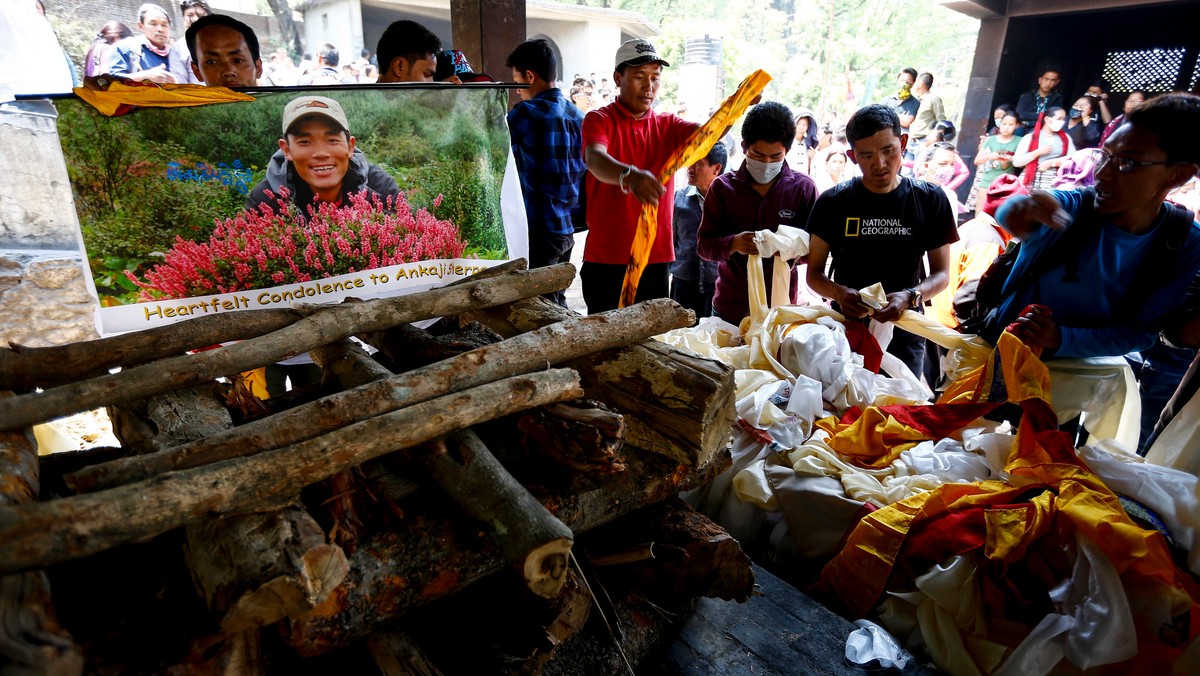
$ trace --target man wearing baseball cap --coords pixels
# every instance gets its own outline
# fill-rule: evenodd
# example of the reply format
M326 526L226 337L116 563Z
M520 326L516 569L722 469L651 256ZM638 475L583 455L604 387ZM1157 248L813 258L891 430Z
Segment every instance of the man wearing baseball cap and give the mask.
M264 203L274 205L284 187L289 191L290 198L304 214L317 201L342 204L349 195L365 191L385 199L398 196L399 190L395 180L379 167L369 164L364 154L355 147L355 138L350 135L348 120L339 103L327 97L303 96L290 101L284 108L282 123L282 137L278 142L279 148L268 162L266 178L255 186L246 198L246 209L253 209ZM269 189L274 195L274 199L266 194Z
M700 126L668 113L656 113L653 108L658 92L663 68L669 66L648 40L637 38L624 42L616 52L614 80L619 92L616 102L588 112L582 126L584 156L589 172L586 182L587 221L589 230L580 274L587 311L594 313L618 308L620 293L642 204L658 203L658 233L638 288L637 301L668 296L669 265L674 259L672 230L673 204L673 178L663 185L655 176L673 152Z

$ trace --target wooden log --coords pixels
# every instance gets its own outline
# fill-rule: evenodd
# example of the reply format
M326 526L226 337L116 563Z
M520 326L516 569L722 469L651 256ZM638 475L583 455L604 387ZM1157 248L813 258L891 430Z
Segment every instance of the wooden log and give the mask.
M676 498L647 507L590 535L588 550L596 554L598 542L605 542L607 547L634 542L653 541L654 558L641 564L640 585L655 595L679 598L701 596L744 602L749 599L754 590L754 579L751 560L745 555L737 541L722 527Z
M197 354L170 358L81 382L64 385L44 391L0 400L0 430L9 430L106 405L131 401L274 363L361 332L379 331L400 324L513 301L522 298L565 288L574 277L574 268L569 263L525 272L515 272L501 278L442 288L411 295L326 307L282 329L257 338Z
M625 415L627 443L667 456L683 464L702 465L728 443L735 418L733 369L721 363L691 354L652 340L570 361L569 365L580 372L587 398L601 401ZM509 337L575 316L572 312L542 298L532 297L507 305L461 314L463 321L478 321L503 336Z
M386 629L371 635L367 640L367 647L379 668L382 676L441 676L442 672L429 659L421 648L405 632L395 629Z
M333 379L344 391L390 377L392 373L367 355L351 340L343 340L310 352L314 362L322 368L326 380ZM329 478L322 487L328 490L329 496L321 505L332 525L330 529L330 539L341 546L346 552L351 553L356 547L363 524L356 502L356 481L354 475L357 468L345 470Z
M387 358L393 371L399 373L429 365L471 350L502 341L501 336L477 323L470 323L457 332L446 335L436 336L424 330L408 325L398 326L386 331L360 335L361 339L381 351Z
M540 596L550 598L557 596L565 582L573 538L573 532L550 513L509 473L472 431L464 430L426 446L430 450L422 455L434 479L469 516L486 524L504 557L521 572L529 589Z
M318 655L350 644L426 603L454 594L486 576L504 569L507 563L494 544L478 530L448 516L443 505L431 500L420 501L416 495L405 507L405 519L394 528L368 537L350 559L351 570L338 592L307 616L279 624L287 643L301 655ZM660 456L627 447L628 471L607 475L581 475L582 482L534 492L536 497L573 532L582 533L642 507L673 497L681 491L705 484L731 464L727 451L703 467L684 467Z
M561 466L577 471L599 471L604 472L623 471L624 467L619 454L625 439L624 416L611 411L601 403L587 400L565 402L537 409L522 416L516 425L523 435L522 442L527 450Z
M230 413L214 394L215 383L207 383L150 397L146 399L108 407L114 434L122 443L122 447L137 455L156 452L230 429L233 425Z
M27 390L36 387L47 388L100 375L116 367L127 367L181 354L187 351L233 341L247 340L279 330L303 318L307 313L290 308L242 311L235 313L202 316L173 324L106 338L57 346L33 348L14 344L7 348L0 348L0 390L7 389ZM491 267L450 286L496 278L508 273L527 269L526 259L516 259Z
M301 616L324 601L344 578L348 570L347 558L341 547L326 542L325 533L301 505L293 504L282 510L261 514L239 515L202 522L188 526L185 550L193 580L209 608L216 612L222 631L230 635L257 629L285 618Z
M465 590L428 607L398 625L410 640L420 645L424 655L447 674L536 674L553 658L558 647L584 630L593 609L591 596L575 570L570 568L561 594L553 599L540 598L513 584L509 574L496 574Z
M258 645L257 628L285 617L302 615L321 602L344 577L347 569L345 553L337 546L326 543L323 531L301 506L292 506L284 510L207 519L186 526L186 563L198 592L227 635L254 634L237 640L222 642L219 649L234 653L222 659L248 667L244 658L258 653L244 648ZM136 428L141 438L122 438L127 447L150 452L217 433L232 427L230 415L218 399L212 383L158 395L122 406L127 435Z
M69 675L82 673L83 657L69 634L59 625L51 597L49 581L42 570L10 574L0 577L0 673ZM27 430L0 433L0 505L23 505L36 501L40 490L38 457L32 431Z
M27 390L36 387L47 388L104 374L116 367L125 367L183 354L187 351L233 341L246 340L274 332L303 318L303 314L293 309L264 309L225 314L202 316L179 323L111 337L56 346L33 348L14 344L7 348L0 348L0 387Z
M603 315L574 318L413 371L322 399L203 440L163 452L88 467L65 478L80 493L149 478L166 471L190 468L300 441L370 417L422 402L446 393L537 370L578 357L633 342L687 324L692 314L668 299L659 299Z
M564 584L573 536L572 531L550 514L504 467L472 430L462 430L427 444L419 455L435 481L468 516L485 524L505 558L522 574L529 589L546 599L556 597ZM345 343L324 350L316 360L339 370L344 385L357 386L371 380L386 378L391 375L355 345ZM340 353L341 358L332 361L328 359Z
M51 502L0 508L0 574L22 571L92 554L124 543L149 537L204 517L280 508L297 495L300 489L362 462L494 418L581 395L575 372L557 369L535 374L514 377L433 400L409 408L352 425L299 444L252 456L179 472L93 494L80 495Z

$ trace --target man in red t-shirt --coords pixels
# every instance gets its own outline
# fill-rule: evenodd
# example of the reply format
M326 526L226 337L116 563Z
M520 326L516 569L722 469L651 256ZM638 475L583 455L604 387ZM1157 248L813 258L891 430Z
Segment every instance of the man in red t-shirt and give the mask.
M625 41L616 53L614 79L620 94L616 102L587 113L582 126L584 157L589 170L586 183L588 233L580 275L585 303L592 314L617 308L642 203L658 203L657 235L638 287L637 301L668 296L669 269L674 257L672 232L673 178L664 185L655 178L669 157L700 126L668 113L657 114L652 108L658 92L662 70L668 63L658 56L651 42L640 38Z

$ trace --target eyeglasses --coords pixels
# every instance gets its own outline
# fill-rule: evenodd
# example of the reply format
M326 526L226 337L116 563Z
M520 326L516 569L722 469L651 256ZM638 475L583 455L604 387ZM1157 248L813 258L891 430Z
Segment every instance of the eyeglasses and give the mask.
M1177 164L1177 162L1163 161L1141 161L1119 156L1115 156L1107 151L1097 148L1092 151L1095 166L1094 173L1098 173L1111 161L1115 169L1118 173L1127 174L1132 172L1141 167L1160 165L1168 165Z

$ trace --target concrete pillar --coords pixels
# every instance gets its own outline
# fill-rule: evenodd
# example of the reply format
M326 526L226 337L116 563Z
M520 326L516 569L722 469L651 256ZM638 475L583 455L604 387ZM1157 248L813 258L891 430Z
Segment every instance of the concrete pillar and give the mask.
M1001 17L981 20L972 69L963 112L957 148L964 160L971 166L979 148L979 138L992 124L992 108L997 77L1006 39L1009 19ZM970 182L966 182L959 197L964 198L970 188Z

